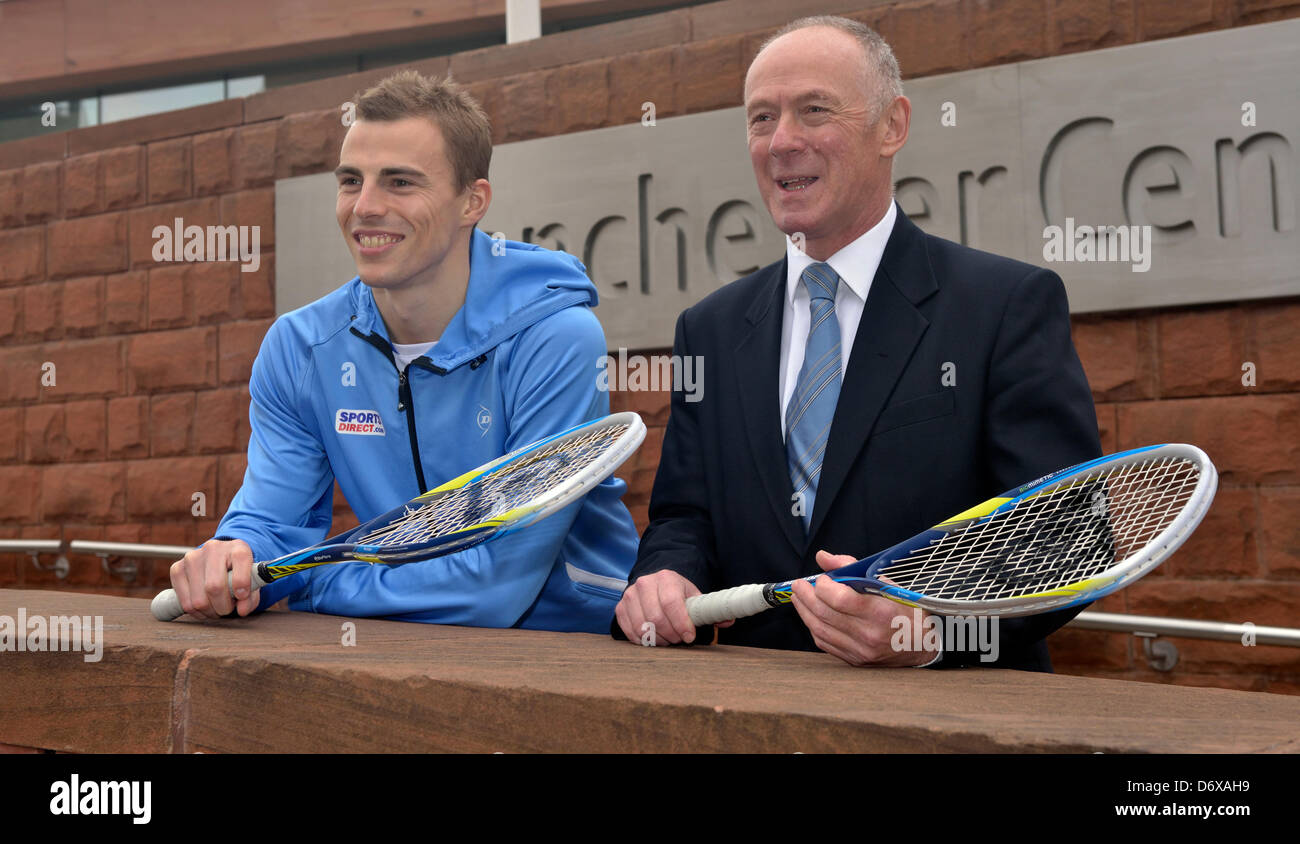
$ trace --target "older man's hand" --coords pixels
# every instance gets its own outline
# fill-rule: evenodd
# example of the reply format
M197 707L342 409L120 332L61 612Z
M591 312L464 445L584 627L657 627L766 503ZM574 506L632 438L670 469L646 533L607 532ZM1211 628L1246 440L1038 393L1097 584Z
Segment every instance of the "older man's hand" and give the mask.
M862 594L828 577L818 577L812 585L802 580L795 582L792 591L792 602L819 648L855 666L917 666L931 662L939 653L935 650L910 650L914 636L902 636L906 649L896 649L891 642L897 632L896 617L903 616L910 627L917 620L913 610L880 596ZM856 561L852 556L831 554L820 550L815 558L824 571L830 572ZM920 614L923 626L925 614Z

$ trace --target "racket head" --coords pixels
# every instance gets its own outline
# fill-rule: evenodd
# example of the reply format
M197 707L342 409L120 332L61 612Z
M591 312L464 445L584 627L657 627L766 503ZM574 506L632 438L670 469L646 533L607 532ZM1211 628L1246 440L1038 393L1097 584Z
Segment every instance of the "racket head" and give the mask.
M1217 488L1217 470L1203 451L1188 444L1165 444L1126 451L1064 469L986 501L878 555L835 572L835 580L944 615L1024 616L1093 601L1127 586L1160 565L1191 535L1210 508Z
M323 563L353 560L390 565L416 562L470 548L502 534L520 530L568 506L614 473L644 440L646 428L637 413L623 412L585 423L523 447L457 477L330 541L329 545L304 550L258 566L258 573L268 582Z

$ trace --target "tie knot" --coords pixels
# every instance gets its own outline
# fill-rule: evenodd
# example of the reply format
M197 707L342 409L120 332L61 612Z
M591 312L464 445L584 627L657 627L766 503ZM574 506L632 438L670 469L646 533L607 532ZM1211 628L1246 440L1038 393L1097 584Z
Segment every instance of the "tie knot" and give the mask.
M834 301L836 291L840 278L828 263L813 263L802 272L801 278L807 289L812 300L824 299Z

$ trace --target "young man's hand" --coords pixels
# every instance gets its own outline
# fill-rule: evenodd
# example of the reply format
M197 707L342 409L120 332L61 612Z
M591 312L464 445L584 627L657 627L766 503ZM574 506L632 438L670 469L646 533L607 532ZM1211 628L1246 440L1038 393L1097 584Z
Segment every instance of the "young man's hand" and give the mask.
M172 564L170 571L171 581L181 606L188 615L197 619L217 619L230 614L233 608L242 616L246 616L258 607L260 592L251 589L253 555L250 546L241 540L220 541L211 539L199 548L189 552L180 560ZM236 596L232 599L231 588Z

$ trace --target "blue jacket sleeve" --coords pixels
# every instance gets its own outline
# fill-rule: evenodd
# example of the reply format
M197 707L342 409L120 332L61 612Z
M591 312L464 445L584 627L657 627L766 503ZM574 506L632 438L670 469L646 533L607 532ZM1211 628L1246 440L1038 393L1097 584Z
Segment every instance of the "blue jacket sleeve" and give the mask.
M393 567L349 563L320 567L310 571L308 588L291 602L291 608L359 617L393 617L405 620L487 627L512 627L535 602L543 588L581 506L581 501L519 533L463 551L426 561ZM603 332L594 314L587 307L570 307L535 323L498 349L496 364L501 368L508 428L507 452L608 413L608 395L597 388L597 360L606 353Z
M299 395L311 360L295 348L292 330L282 319L271 325L252 368L250 383L250 436L246 477L216 531L217 540L241 539L249 545L256 561L266 561L320 542L331 525L333 474L319 436ZM303 584L301 573L276 581L263 589L258 609L265 609Z

